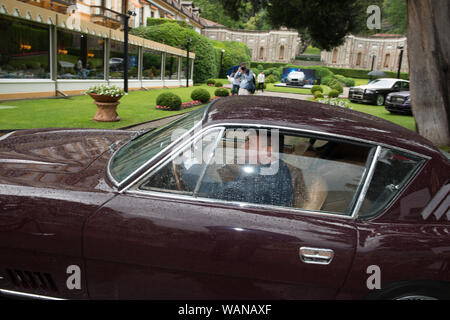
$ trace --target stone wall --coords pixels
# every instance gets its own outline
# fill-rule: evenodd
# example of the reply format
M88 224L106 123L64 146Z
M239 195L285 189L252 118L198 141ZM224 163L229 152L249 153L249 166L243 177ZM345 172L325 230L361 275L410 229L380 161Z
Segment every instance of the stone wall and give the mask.
M334 67L358 69L372 69L373 62L373 70L391 71L396 72L398 69L399 57L401 49L398 47L402 45L404 49L401 70L403 72L409 72L408 66L407 41L406 37L387 36L360 37L352 36L347 36L344 44L330 51L321 51L321 60L325 65Z
M288 30L252 31L254 30L235 30L224 27L206 27L202 30L202 34L213 40L222 41L236 41L245 43L249 48L252 54L252 61L273 62L290 62L294 60L298 50L299 36L296 31Z

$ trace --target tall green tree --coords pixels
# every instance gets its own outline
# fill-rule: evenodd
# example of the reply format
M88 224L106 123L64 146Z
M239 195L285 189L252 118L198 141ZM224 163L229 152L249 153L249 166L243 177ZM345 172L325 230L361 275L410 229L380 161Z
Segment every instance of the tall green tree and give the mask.
M383 7L384 14L384 18L387 23L389 27L388 31L392 33L406 34L407 28L407 0L385 0Z
M407 0L407 13L408 53L411 85L412 109L419 133L433 142L437 145L450 145L450 38L447 33L450 28L450 0ZM366 12L368 5L374 2L369 0L343 0L339 1L323 0L250 0L255 11L265 8L271 21L274 26L284 26L301 30L306 29L312 40L314 45L323 49L329 50L343 43L346 35L350 33L358 33L368 16ZM239 8L248 2L243 0L220 0L226 12L232 17L236 18Z

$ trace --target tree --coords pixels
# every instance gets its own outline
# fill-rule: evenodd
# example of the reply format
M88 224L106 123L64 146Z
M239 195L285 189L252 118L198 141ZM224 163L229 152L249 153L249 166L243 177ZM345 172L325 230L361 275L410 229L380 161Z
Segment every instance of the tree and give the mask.
M392 33L406 34L407 26L407 0L385 0L383 6L385 19L391 28L387 30Z
M450 0L407 0L408 22L407 26L408 42L408 53L410 70L412 109L419 133L439 146L450 146L450 38L447 33L450 28ZM250 0L254 10L266 9L273 26L285 26L301 31L305 29L311 37L313 45L322 49L329 50L343 43L346 35L350 33L357 33L363 27L368 16L366 11L369 4L373 4L373 0L344 0L340 1L312 0ZM237 17L239 8L247 2L243 0L220 0L226 12L232 17Z
M412 109L419 133L439 146L450 146L450 38L447 33L450 28L450 2L446 0L407 0L408 20L408 55L410 71Z

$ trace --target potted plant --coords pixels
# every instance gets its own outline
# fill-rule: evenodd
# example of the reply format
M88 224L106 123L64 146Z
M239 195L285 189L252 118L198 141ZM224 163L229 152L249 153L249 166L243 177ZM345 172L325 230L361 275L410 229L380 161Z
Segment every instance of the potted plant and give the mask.
M116 121L120 121L116 109L120 102L119 101L125 93L122 89L116 86L112 85L95 85L97 86L90 87L86 93L91 96L94 100L94 102L97 106L97 112L93 119L95 121L109 122Z

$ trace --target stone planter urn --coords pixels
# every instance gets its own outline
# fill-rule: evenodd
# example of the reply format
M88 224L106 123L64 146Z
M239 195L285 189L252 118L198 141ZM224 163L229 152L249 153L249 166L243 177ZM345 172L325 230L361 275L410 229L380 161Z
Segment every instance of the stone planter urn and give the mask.
M97 111L93 119L94 121L105 122L110 122L121 121L117 113L117 107L120 103L119 101L122 97L122 95L114 97L107 95L101 95L93 93L88 93L94 100L94 102L97 106Z

